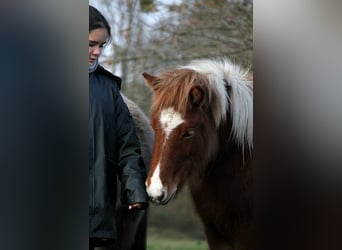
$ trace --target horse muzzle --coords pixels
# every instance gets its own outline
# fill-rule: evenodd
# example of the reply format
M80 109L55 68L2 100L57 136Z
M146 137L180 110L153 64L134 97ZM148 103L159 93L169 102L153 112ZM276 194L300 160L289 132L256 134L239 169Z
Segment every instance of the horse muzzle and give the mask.
M152 203L156 205L165 205L175 196L177 189L177 188L171 191L173 192L169 192L164 188L163 188L159 190L152 190L149 188L147 188L147 192Z

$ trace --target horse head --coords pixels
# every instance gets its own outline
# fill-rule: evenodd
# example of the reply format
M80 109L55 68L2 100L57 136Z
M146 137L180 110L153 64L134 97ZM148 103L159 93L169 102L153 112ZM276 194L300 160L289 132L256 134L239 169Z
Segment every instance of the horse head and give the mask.
M157 77L144 73L143 75L147 84L149 85L153 92L153 103L151 113L151 124L155 134L155 140L150 168L146 183L148 193L152 201L157 204L167 204L192 174L200 172L216 151L218 138L215 125L213 121L213 115L209 105L210 97L208 93L207 78L191 70L174 70L163 74Z

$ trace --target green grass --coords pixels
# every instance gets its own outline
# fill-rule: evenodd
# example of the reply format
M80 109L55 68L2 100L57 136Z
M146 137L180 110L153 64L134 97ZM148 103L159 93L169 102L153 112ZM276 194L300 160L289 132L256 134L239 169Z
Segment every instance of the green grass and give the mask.
M148 237L147 242L147 250L208 250L208 248L207 244L204 240L186 239L175 239L163 237L150 236L152 237Z

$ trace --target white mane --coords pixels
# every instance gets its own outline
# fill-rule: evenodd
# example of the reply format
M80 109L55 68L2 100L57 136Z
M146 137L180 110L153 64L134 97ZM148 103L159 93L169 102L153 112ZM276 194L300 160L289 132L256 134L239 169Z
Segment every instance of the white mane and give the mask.
M232 134L233 138L243 150L247 146L250 151L253 147L253 82L247 79L248 71L243 70L240 66L233 63L227 59L208 60L194 60L188 65L181 67L184 68L191 69L197 72L204 74L208 79L212 87L212 92L210 98L214 102L214 118L216 126L218 127L222 120L226 119L227 111L230 111L232 122ZM227 84L231 90L228 95L226 89ZM213 95L217 98L211 98Z

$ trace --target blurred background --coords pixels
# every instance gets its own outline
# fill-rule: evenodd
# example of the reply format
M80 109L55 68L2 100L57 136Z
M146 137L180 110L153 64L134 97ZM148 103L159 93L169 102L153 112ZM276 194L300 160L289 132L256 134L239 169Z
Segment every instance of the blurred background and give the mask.
M260 0L253 3L253 16L251 1L129 1L91 1L111 20L114 33L113 44L106 49L106 56L102 59L110 70L124 79L123 90L149 114L150 93L142 81L141 72L146 71L152 74L195 58L222 55L228 56L248 67L251 63L253 46L254 98L254 125L256 216L256 249L329 250L341 249L342 207L342 129L342 101L341 47L342 1L332 0L321 1L317 0L301 1ZM0 1L0 23L2 48L0 106L0 157L1 161L0 190L1 199L0 216L0 249L30 249L71 250L88 248L88 171L87 167L88 139L88 66L87 61L88 3L81 0L25 0ZM203 249L201 227L192 212L191 204L183 191L175 201L164 207L151 206L148 236L165 234L164 242L174 234L197 243L192 249ZM184 240L178 249L186 249ZM252 35L252 15L253 19L253 40Z
M243 0L239 1L229 0L121 0L114 1L110 0L90 0L89 3L100 10L111 24L112 32L112 41L106 48L100 61L103 66L113 73L121 77L123 81L122 92L139 105L148 117L150 116L151 92L143 80L142 73L146 71L151 74L157 74L167 69L188 63L191 59L221 57L228 57L235 62L252 69L253 37L253 5L252 0ZM189 239L197 243L194 249L205 249L203 229L193 209L191 199L188 195L188 190L184 189L179 193L177 198L166 206L151 206L148 230L148 239L157 241L162 238L169 239ZM180 249L185 249L184 241ZM149 249L154 249L150 242Z

